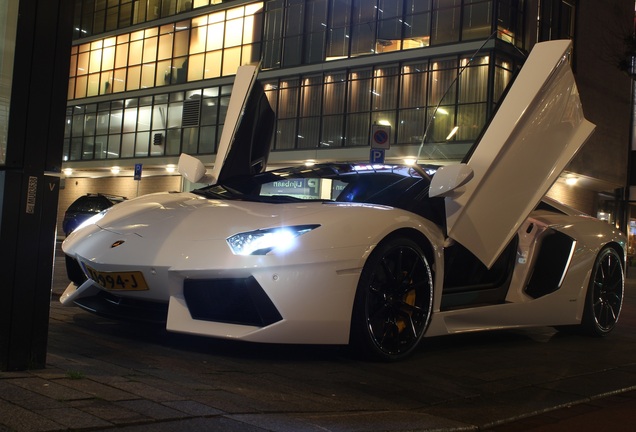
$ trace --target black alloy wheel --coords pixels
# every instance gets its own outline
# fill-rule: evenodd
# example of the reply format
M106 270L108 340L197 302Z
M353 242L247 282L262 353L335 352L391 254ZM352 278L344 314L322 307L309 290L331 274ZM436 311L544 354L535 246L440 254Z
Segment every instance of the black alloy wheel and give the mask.
M357 290L351 326L351 341L353 345L375 358L387 361L398 360L408 355L415 349L422 337L430 321L433 298L433 285L431 269L421 247L415 242L405 237L393 237L379 244L370 256L363 269Z
M612 331L618 321L623 301L624 291L624 271L621 257L612 247L605 247L599 254L595 261L590 279L581 326L585 333L595 336L603 336Z

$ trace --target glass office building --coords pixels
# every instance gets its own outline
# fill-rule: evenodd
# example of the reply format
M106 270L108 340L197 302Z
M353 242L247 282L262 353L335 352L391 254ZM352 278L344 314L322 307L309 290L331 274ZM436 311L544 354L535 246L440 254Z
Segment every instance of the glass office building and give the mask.
M525 13L524 0L272 0L266 1L76 0L74 39L69 75L67 119L63 156L68 166L83 167L72 162L107 160L122 166L141 160L151 165L154 158L176 157L183 152L200 155L215 155L232 87L232 78L239 65L261 62L260 78L278 118L272 147L280 160L297 160L293 151L314 150L318 158L334 159L334 150L347 149L357 160L367 158L372 124L390 126L392 147L386 156L397 158L412 156L414 146L426 145L419 157L434 160L439 156L460 158L480 132L528 49L524 37Z

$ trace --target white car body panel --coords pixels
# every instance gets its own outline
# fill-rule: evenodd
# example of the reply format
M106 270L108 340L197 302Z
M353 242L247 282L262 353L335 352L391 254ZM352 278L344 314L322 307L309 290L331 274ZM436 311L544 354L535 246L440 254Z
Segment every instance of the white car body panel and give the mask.
M536 327L538 322L549 326L578 324L581 320L593 262L604 245L611 243L624 246L625 238L620 231L608 225L601 224L593 217L580 215L570 209L573 215L557 215L543 211L534 211L520 228L518 234L520 238L511 286L517 288L509 290L505 304L443 312L434 315L426 336L520 327ZM536 242L548 230L556 230L578 240L570 263L561 283L561 289L538 299L533 299L523 292L533 268ZM550 200L551 204L565 210L569 208ZM527 232L530 224L535 225L531 234ZM604 239L599 244L598 238Z
M192 194L153 194L130 200L105 216L98 224L71 234L64 243L65 253L81 257L80 261L101 271L143 271L145 279L153 289L146 291L118 291L117 296L163 302L169 301L167 329L179 332L238 339L284 343L347 343L353 299L361 270L366 258L378 241L397 229L410 228L423 232L438 245L444 243L440 229L431 222L406 211L382 206L347 203L326 203L284 204L275 206L277 213L271 213L271 204L240 202L223 203L217 200L208 200ZM282 321L265 328L195 320L189 315L183 294L183 280L189 278L222 278L254 276L283 317ZM306 223L317 219L322 222L321 228L302 237L302 253L291 250L285 253L261 256L239 256L232 253L225 239L238 232L254 229ZM71 283L61 298L62 304L70 304L83 295L94 295L97 288L90 280L79 289ZM109 245L124 239L124 244L113 249ZM210 220L233 221L227 224L212 224ZM298 304L298 296L302 297L308 308ZM86 236L93 237L91 242L82 241ZM136 214L133 209L144 209Z
M425 233L437 251L434 270L437 275L443 274L443 236L439 228L430 222L398 209L355 205L360 214L350 217L351 205L313 203L300 207L290 204L277 215L262 214L260 203L241 203L240 208L224 207L236 227L200 232L183 229L193 225L202 226L203 213L191 212L181 222L169 214L179 208L200 206L218 210L218 203L202 200L189 194L156 194L142 197L120 205L155 209L144 211L144 220L157 223L133 224L125 208L121 208L123 217L111 218L112 210L102 223L105 228L89 227L90 235L82 231L70 235L64 246L65 253L88 257L87 263L102 270L142 270L152 290L141 292L117 292L122 296L169 302L167 329L178 332L258 342L289 343L347 344L353 299L361 269L367 256L380 239L399 228L413 228ZM536 237L530 236L520 242L511 289L505 304L440 312L444 278L436 277L432 320L425 337L457 333L515 327L574 324L580 321L591 265L600 248L578 248L562 285L567 288L534 300L521 291L529 276ZM191 317L183 296L183 280L187 278L243 277L253 275L283 315L283 320L267 328L197 320ZM228 235L255 225L254 220L272 222L264 226L276 225L284 217L287 222L302 223L316 216L338 229L332 237L303 235L302 253L245 257L233 255L224 240ZM557 229L573 237L591 241L603 237L605 242L624 243L623 234L592 218L582 225L578 216L556 215L537 210L519 230L524 234L529 223L536 224L538 235L546 229ZM69 305L78 296L94 294L99 288L90 280L79 288L71 284L60 300ZM121 239L128 239L122 248L115 256L109 244ZM75 247L74 242L86 235L96 238L89 249L84 242ZM166 222L175 227L166 242ZM139 256L139 249L150 252ZM190 258L205 256L205 261Z
M545 194L568 163L594 130L594 125L585 120L573 75L568 62L571 41L552 41L535 47L485 133L467 163L474 173L473 178L446 198L448 236L465 246L490 267L524 220ZM505 196L505 205L500 204Z

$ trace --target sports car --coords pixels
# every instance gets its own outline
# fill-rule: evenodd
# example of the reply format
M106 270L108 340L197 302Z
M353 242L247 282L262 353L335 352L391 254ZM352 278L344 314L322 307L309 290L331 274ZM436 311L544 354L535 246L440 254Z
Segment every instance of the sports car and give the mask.
M569 61L570 41L551 41L536 45L487 127L461 163L442 165L411 164L329 163L267 170L273 113L256 79L257 67L243 66L238 72L215 165L209 173L200 160L183 154L178 167L185 179L209 185L189 192L151 194L128 200L99 214L68 236L63 245L70 283L59 301L114 318L164 322L168 331L256 342L307 344L348 344L376 359L399 360L414 351L425 337L484 330L538 326L577 329L594 336L604 336L616 326L623 301L626 238L617 228L545 197L546 193L595 128L584 116Z

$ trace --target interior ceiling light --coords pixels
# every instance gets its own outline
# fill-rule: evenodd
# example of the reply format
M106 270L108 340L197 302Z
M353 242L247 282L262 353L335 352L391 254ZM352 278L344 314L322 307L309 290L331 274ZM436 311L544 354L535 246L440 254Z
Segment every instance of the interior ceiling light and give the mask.
M458 130L458 126L455 126L451 131L446 138L447 141L451 139L457 132Z
M66 176L70 176L73 172L72 168L65 168L63 171Z
M120 171L120 167L118 166L113 166L111 169L111 173L116 174L118 174Z
M176 168L177 167L173 164L168 164L166 167L166 171L169 173L171 173L175 172Z

